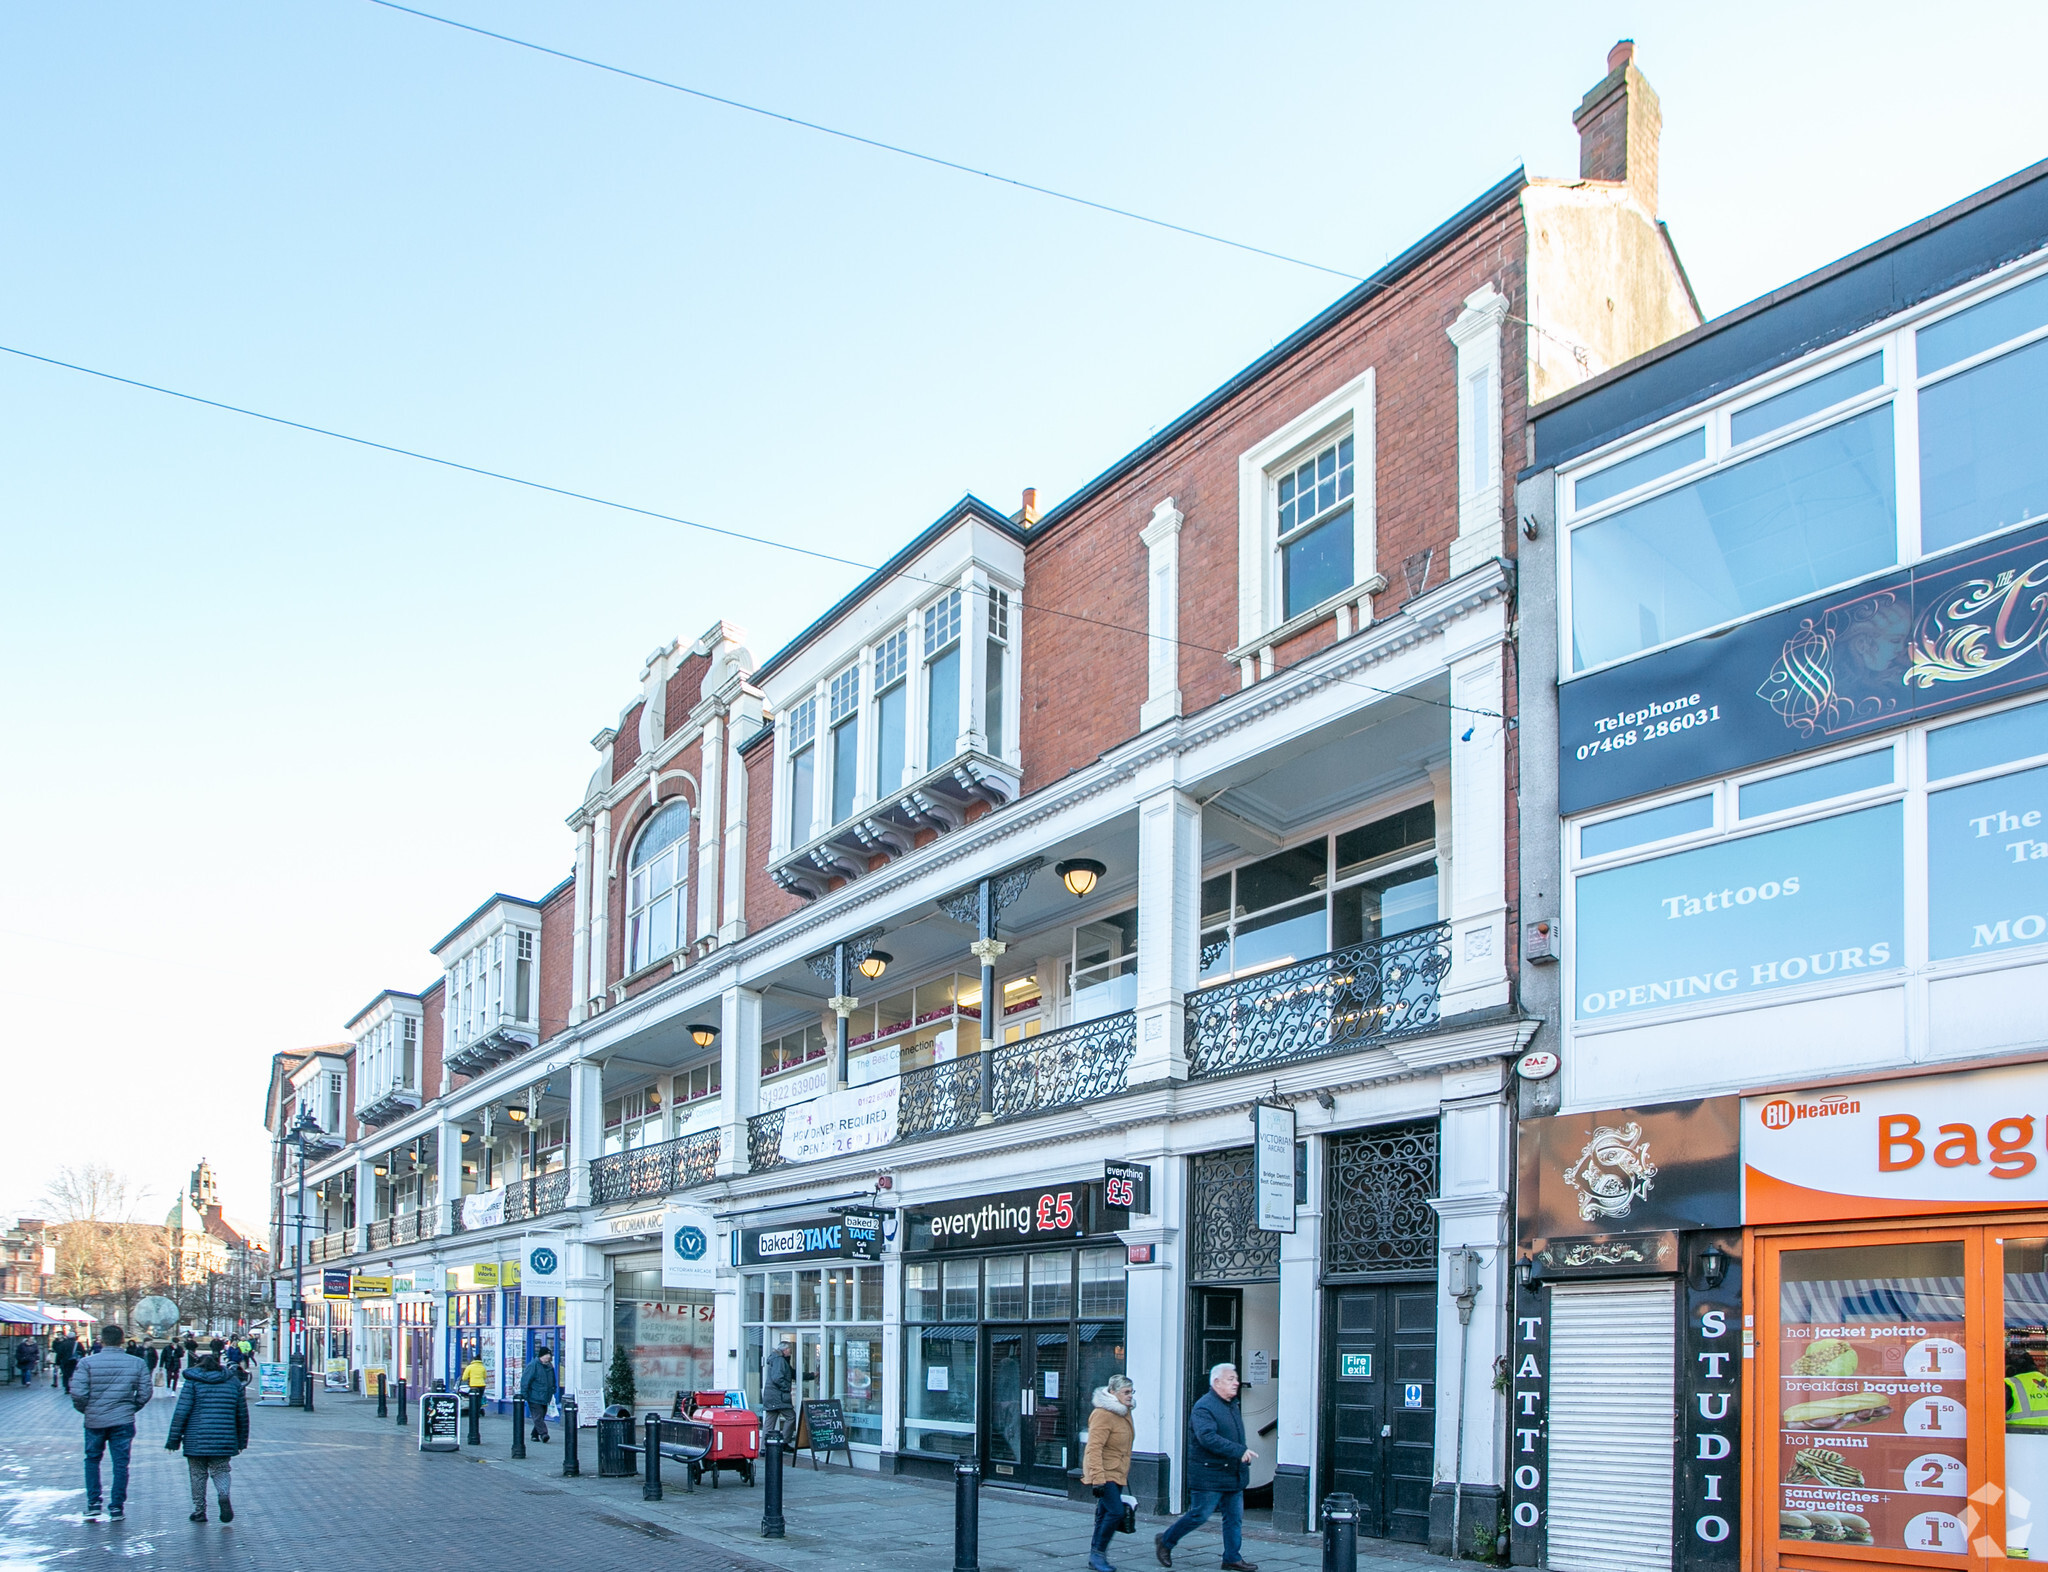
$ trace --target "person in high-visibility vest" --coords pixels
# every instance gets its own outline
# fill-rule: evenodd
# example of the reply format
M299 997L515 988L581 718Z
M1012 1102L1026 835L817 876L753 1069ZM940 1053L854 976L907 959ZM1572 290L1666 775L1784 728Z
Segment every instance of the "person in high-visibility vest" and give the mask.
M2008 1346L2006 1388L2007 1393L2006 1424L2008 1429L2048 1432L2048 1376L2041 1373L2026 1350L2015 1343Z

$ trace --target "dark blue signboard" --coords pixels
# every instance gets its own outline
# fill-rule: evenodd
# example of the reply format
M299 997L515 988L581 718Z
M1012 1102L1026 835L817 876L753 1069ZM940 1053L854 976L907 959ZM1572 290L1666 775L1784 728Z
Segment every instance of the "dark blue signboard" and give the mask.
M1977 545L1564 684L1560 688L1560 809L1566 815L1840 742L2048 683L2048 526Z

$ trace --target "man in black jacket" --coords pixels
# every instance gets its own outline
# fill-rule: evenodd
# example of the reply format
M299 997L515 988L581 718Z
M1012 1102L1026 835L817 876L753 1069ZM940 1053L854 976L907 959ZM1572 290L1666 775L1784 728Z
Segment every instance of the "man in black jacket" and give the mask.
M544 1344L538 1350L536 1359L526 1367L521 1386L521 1396L525 1403L530 1423L531 1439L544 1442L550 1440L548 1424L548 1409L559 1388L551 1346Z
M764 1362L761 1384L761 1403L766 1429L783 1436L786 1441L794 1438L797 1427L794 1392L796 1379L794 1359L795 1339L785 1335Z
M1257 1572L1257 1566L1242 1557L1243 1492L1248 1480L1248 1465L1256 1453L1247 1447L1241 1412L1238 1406L1239 1376L1234 1365L1225 1363L1211 1368L1209 1389L1194 1404L1190 1417L1189 1473L1190 1509L1155 1539L1156 1556L1162 1567L1172 1567L1171 1548L1221 1508L1223 1543L1222 1572Z

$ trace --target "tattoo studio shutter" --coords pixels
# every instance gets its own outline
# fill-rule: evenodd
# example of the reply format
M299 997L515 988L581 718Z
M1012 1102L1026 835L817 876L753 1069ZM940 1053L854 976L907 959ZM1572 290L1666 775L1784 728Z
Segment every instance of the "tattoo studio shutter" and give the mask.
M1548 1453L1548 1565L1563 1572L1662 1572L1672 1566L1675 1307L1670 1279L1613 1283L1555 1283L1551 1288Z

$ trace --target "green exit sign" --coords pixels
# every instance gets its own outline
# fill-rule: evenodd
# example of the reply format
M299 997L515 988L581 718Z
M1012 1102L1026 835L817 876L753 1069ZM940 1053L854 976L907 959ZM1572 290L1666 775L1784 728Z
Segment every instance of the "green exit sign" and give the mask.
M1340 1379L1372 1379L1372 1355L1368 1353L1341 1353L1340 1358Z

